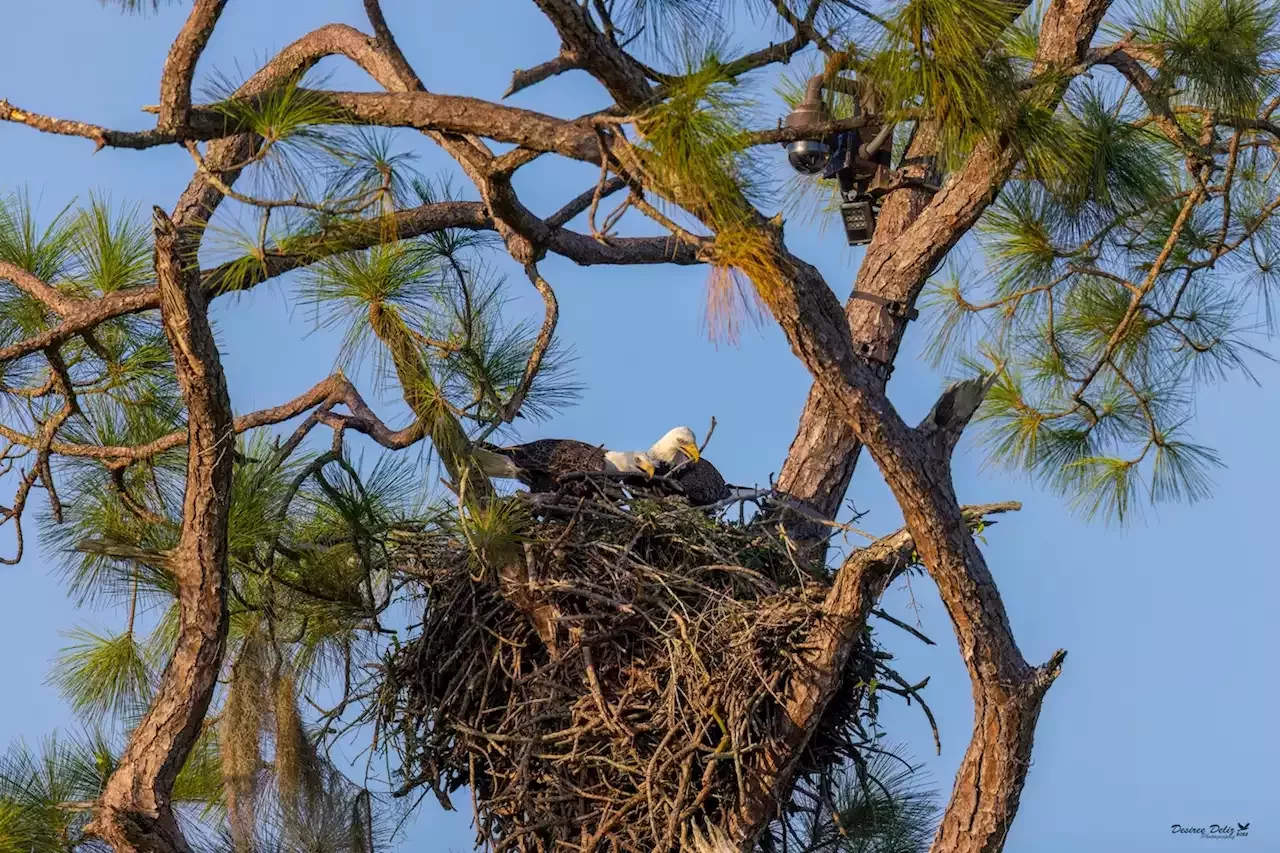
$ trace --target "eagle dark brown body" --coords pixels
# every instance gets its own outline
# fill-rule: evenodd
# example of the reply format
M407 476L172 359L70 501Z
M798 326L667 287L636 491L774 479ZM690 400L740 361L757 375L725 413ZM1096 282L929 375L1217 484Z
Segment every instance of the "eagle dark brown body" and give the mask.
M731 496L731 490L717 468L704 457L696 461L672 468L672 474L668 475L669 480L677 484L683 494L693 506L708 506Z
M558 486L558 478L568 473L603 473L605 469L605 448L570 439L542 439L515 446L501 447L486 444L482 446L484 450L507 459L514 468L514 477L534 492L554 491Z

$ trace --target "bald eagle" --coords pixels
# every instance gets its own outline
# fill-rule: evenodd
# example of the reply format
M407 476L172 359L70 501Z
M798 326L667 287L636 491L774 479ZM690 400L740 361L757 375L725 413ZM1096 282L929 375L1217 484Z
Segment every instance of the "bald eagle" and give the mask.
M503 447L483 443L473 448L473 454L486 476L518 480L535 492L551 491L557 489L559 477L572 473L611 473L653 476L656 467L648 454L626 451L614 451L571 439L542 439L518 445Z
M656 462L673 467L686 459L697 461L700 457L700 451L694 434L688 426L680 426L670 430L648 449L648 455Z
M694 434L688 426L680 426L671 430L649 449L648 455L660 465L661 473L669 474L672 481L678 484L685 497L695 506L707 506L730 497L732 491L714 465L702 457Z

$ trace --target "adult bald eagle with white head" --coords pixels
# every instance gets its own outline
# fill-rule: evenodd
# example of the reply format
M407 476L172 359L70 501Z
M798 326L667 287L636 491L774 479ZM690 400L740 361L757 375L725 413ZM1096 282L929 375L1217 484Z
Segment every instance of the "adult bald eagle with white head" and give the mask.
M517 480L535 492L553 491L559 486L559 478L567 474L588 473L604 473L641 476L651 478L655 472L655 462L642 452L610 450L571 439L542 439L522 444L504 447L483 443L473 447L473 456L486 476Z
M635 476L650 480L659 472L670 475L670 480L678 485L681 493L695 506L707 506L730 497L733 492L715 466L702 457L694 434L688 426L680 426L669 431L646 451L617 451L571 439L545 439L504 447L483 443L473 447L473 455L486 476L518 480L534 492L549 492L559 488L559 479L567 474L600 473Z
M681 426L671 430L649 449L648 456L658 463L660 473L669 474L671 480L678 484L684 496L695 506L707 506L729 498L734 493L716 467L702 457L694 434L688 426Z

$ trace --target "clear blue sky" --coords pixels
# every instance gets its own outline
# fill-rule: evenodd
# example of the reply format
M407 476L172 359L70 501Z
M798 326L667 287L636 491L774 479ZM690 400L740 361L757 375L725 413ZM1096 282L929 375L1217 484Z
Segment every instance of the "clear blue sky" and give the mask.
M1240 379L1200 396L1194 435L1219 450L1226 464L1211 502L1150 512L1146 523L1123 531L1075 521L1061 500L1002 474L980 472L981 456L971 448L956 458L956 479L963 502L1020 499L1027 507L989 531L987 552L1025 656L1039 663L1060 646L1070 650L1064 673L1047 696L1020 813L1006 848L1013 853L1075 853L1083 850L1163 853L1204 842L1170 835L1169 824L1252 822L1250 837L1232 843L1242 849L1280 851L1280 732L1276 728L1279 564L1271 543L1280 466L1273 425L1280 416L1277 369L1263 363L1260 388ZM781 465L810 382L775 330L746 335L740 349L710 345L701 325L705 270L580 268L553 258L543 268L561 298L561 336L578 351L577 374L589 389L583 402L537 432L640 447L677 422L702 430L713 414L720 422L709 454L733 482L763 481ZM26 109L123 128L146 128L165 52L185 13L185 4L146 18L126 17L88 0L45 0L0 8L6 48L0 53L0 96ZM558 40L532 3L520 0L435 3L383 0L392 26L429 89L495 99L505 90L510 72L553 56ZM0 646L8 695L0 704L0 743L19 736L33 740L72 719L44 678L64 630L79 620L115 625L113 613L75 614L43 554L34 549L22 566L0 568ZM93 152L88 141L44 136L15 125L0 125L0 192L27 186L48 214L95 189L118 199L169 208L191 174L191 160L180 150ZM239 413L279 403L328 375L335 341L311 330L305 310L289 306L287 286L274 285L216 307L233 402ZM968 739L972 712L968 680L946 617L926 579L913 584L924 628L940 643L931 649L882 629L908 678L932 677L927 694L942 729L943 753L934 758L927 723L915 710L888 704L885 726L929 765L935 784L946 793ZM289 41L324 23L341 20L366 29L358 0L232 0L200 69L244 75ZM942 381L917 359L925 328L913 326L890 391L909 421L927 412ZM591 184L592 170L560 163L521 171L518 187L533 209L546 213ZM409 830L404 850L470 850L469 815L444 815L429 802ZM845 292L859 260L836 234L792 227L789 240ZM601 104L603 96L585 76L570 75L520 95L517 104L570 116ZM863 462L851 493L871 530L890 531L900 516L871 464ZM666 373L657 402L609 386L616 377L632 389L644 369ZM365 87L363 76L331 62L334 86ZM428 174L448 163L410 139ZM905 591L894 590L885 606L910 621ZM513 278L516 310L540 310ZM683 363L693 364L696 383L677 382ZM644 318L659 318L663 336Z

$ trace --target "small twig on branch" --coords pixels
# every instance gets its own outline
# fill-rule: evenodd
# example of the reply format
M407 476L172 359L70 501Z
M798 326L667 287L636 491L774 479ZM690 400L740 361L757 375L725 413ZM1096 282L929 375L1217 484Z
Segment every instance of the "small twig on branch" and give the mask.
M548 227L555 229L561 228L576 216L592 207L598 200L609 196L625 187L628 183L624 177L614 175L602 184L598 183L573 199L545 220Z
M709 428L699 449L699 454L704 452L713 435L717 425L717 421L714 415L711 416Z
M899 685L898 689L883 684L885 689L898 694L906 698L908 705L913 697L924 712L930 724L935 742L936 754L941 755L941 743L939 730L934 716L931 710L919 693L928 683L929 678L927 677L917 685L910 685L897 672L881 663L877 667L883 674L888 675L890 679Z
M930 638L915 628L893 617L882 609L871 610L872 614L906 631L919 639L926 644L932 646L937 645Z
M515 391L502 408L500 415L501 420L506 423L512 422L519 412L541 368L543 361L553 342L554 334L558 321L558 302L554 291L538 270L535 263L525 264L525 273L543 299L545 308L544 320L527 361L524 373Z
M61 119L30 112L14 106L5 99L0 99L0 120L23 124L45 133L80 137L94 141L96 151L108 146L129 149L144 149L166 144L173 144L179 140L179 136L172 132L156 130L135 132L119 131L84 122Z
M502 95L503 100L510 97L524 89L571 70L580 68L576 55L566 49L562 49L559 55L530 69L523 69L517 70L513 73L509 87Z

